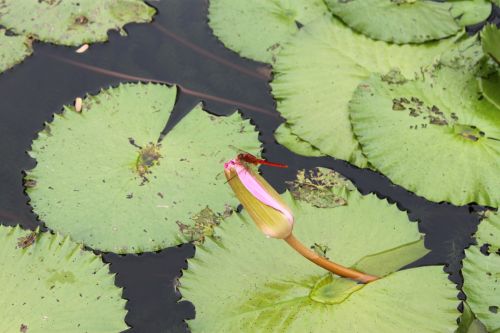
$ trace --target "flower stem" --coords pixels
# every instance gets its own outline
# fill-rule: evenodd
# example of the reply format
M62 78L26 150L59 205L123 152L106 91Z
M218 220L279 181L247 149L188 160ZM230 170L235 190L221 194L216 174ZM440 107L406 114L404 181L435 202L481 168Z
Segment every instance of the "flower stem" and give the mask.
M287 238L283 238L289 245L306 258L321 267L337 275L344 277L353 279L363 283L371 282L379 279L378 277L366 274L343 266L332 262L321 256L305 246L291 234Z

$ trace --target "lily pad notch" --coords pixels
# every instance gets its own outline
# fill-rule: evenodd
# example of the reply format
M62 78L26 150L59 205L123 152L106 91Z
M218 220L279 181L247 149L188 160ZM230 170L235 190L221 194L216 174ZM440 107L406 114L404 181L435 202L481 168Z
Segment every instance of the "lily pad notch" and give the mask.
M237 201L226 187L222 170L222 162L236 156L235 146L258 156L261 149L258 134L248 120L243 120L238 112L226 117L210 115L199 105L192 110L159 142L160 136L171 114L176 98L176 88L158 84L129 83L101 91L98 95L85 97L80 114L71 106L65 106L63 114L55 114L53 121L40 132L29 153L37 162L36 168L27 172L26 181L30 186L27 190L33 210L48 227L81 242L94 249L119 253L136 253L158 250L188 241L198 241L207 234L212 234L220 216L237 205ZM210 223L208 216L213 217Z

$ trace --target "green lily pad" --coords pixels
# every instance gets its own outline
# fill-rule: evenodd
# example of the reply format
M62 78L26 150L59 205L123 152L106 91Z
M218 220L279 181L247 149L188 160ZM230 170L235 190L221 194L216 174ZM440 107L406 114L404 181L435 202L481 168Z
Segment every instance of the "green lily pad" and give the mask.
M210 234L224 212L238 203L225 183L222 167L223 162L235 156L237 152L232 145L257 155L261 149L254 127L236 113L228 117L219 117L208 114L199 105L186 116L158 143L160 135L166 124L175 102L177 88L154 84L124 84L115 88L104 90L95 96L88 96L83 102L83 111L77 114L72 107L66 107L63 115L56 114L53 122L48 124L33 143L30 155L37 160L37 166L27 173L26 179L31 186L27 189L34 210L48 227L96 249L121 253L133 253L157 250L186 241L199 241L205 234Z
M27 57L33 52L31 41L27 38L23 36L8 36L5 29L0 29L0 73L20 63Z
M121 298L122 290L114 285L114 275L110 274L108 265L103 264L100 258L69 239L56 234L32 232L16 228L0 226L0 266L2 270L0 277L0 316L0 332L18 332L41 333L47 332L60 333L72 332L77 333L93 332L116 333L128 328L124 320L126 313L125 300Z
M481 35L481 39L482 45L484 52L492 57L496 62L500 64L500 30L497 26L493 24L489 24L482 29Z
M500 215L498 212L490 211L485 212L485 217L481 222L475 235L475 237L479 245L488 244L491 252L495 252L500 250Z
M479 77L479 87L483 95L488 101L494 105L500 110L500 69L495 72L491 73L484 77Z
M459 326L456 333L488 333L486 329L482 323L477 319L470 309L466 302L463 303L464 308L462 316L460 317L460 321Z
M479 246L474 245L465 250L465 258L463 261L462 275L464 280L463 289L467 297L467 302L477 319L481 321L489 332L498 332L500 329L500 287L499 283L500 269L500 256L494 253L487 255L482 254ZM498 233L497 238L500 236Z
M225 46L245 57L262 62L273 63L276 55L282 47L283 43L298 31L301 27L329 12L322 0L211 0L209 4L209 24L216 36L223 42Z
M474 319L468 327L468 330L464 332L469 333L488 333L485 326L477 319Z
M450 10L452 5L448 3L423 0L326 0L330 9L349 26L355 30L373 39L401 44L412 43L422 43L427 41L440 39L454 35L461 29L460 25L456 22Z
M335 262L361 269L370 268L372 274L388 275L367 285L359 285L353 281L334 276L297 254L284 241L264 238L246 213L235 214L222 224L218 231L218 237L209 239L197 249L195 258L189 260L188 267L180 281L180 290L184 298L194 303L197 317L188 323L193 332L433 332L453 332L456 327L457 309L457 291L440 266L424 267L393 272L427 253L423 245L414 246L422 238L415 223L410 223L405 213L374 195L362 196L343 182L331 190L344 193L347 204L328 208L317 208L305 201L295 199L287 191L283 196L295 215L294 235L307 246L322 250L322 255ZM405 252L401 248L414 248Z
M422 74L421 78L398 84L387 83L379 76L373 76L358 87L350 104L351 116L354 132L371 164L395 183L434 202L448 201L458 206L474 202L483 205L498 207L500 200L500 174L497 169L500 162L500 121L497 108L485 99L478 98L479 93L474 70L464 66L453 68L441 65Z
M482 332L496 332L500 331L500 314L498 311L500 307L500 288L498 282L500 275L500 256L496 253L500 248L500 216L498 212L490 211L486 211L484 217L479 226L475 236L477 244L472 246L465 251L465 257L463 264L462 274L464 279L463 290L467 296L467 303L462 317L466 321L471 321L471 316L474 320L470 323L469 331L462 331L465 333ZM486 254L481 253L481 246L488 245Z
M137 23L150 22L155 13L155 9L147 5L141 0L98 0L42 0L34 1L0 0L0 24L16 33L30 36L36 39L61 45L76 46L86 43L102 42L107 40L108 30L117 29L124 35L123 26L128 23L136 22Z
M458 23L462 26L474 25L487 19L491 13L492 9L492 4L487 0L448 0L452 4L451 11L452 15L456 18Z
M373 72L388 74L387 81L400 79L393 69L398 68L403 78L413 78L423 65L431 62L444 51L454 46L456 40L450 39L418 45L396 45L370 39L352 30L336 19L324 18L303 28L282 50L274 67L275 75L272 85L273 94L277 100L278 111L286 118L288 129L296 136L318 149L324 154L348 161L360 167L367 167L367 160L362 154L358 143L353 134L348 113L348 103L358 84ZM304 151L296 143L288 149ZM306 156L315 152L306 153Z

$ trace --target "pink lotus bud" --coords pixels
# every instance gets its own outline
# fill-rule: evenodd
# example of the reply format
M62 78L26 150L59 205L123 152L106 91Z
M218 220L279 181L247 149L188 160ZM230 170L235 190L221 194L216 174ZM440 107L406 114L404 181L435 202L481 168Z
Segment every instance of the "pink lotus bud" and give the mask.
M266 236L281 239L287 238L291 233L293 228L294 220L291 210L286 204L281 197L263 178L237 159L233 159L224 164L224 172L227 179L236 196L257 225Z

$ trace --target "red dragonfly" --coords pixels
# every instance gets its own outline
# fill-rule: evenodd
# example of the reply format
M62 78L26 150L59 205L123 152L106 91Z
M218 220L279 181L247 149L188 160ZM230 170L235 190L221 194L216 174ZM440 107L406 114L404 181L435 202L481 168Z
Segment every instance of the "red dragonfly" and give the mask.
M281 168L288 168L288 165L283 164L274 162L271 162L264 159L261 159L249 153L230 145L230 147L236 149L241 152L237 155L236 159L242 162L255 165L264 165ZM216 177L216 180L222 173L221 171ZM227 180L226 183L232 180L235 176L231 177L233 178Z
M258 165L265 165L273 167L284 168L288 168L288 166L284 164L272 162L262 159L260 159L253 155L249 153L241 153L237 155L237 159L244 162L251 164Z

